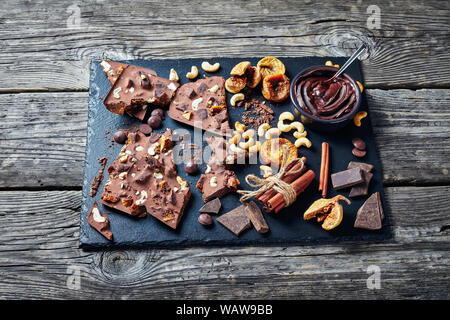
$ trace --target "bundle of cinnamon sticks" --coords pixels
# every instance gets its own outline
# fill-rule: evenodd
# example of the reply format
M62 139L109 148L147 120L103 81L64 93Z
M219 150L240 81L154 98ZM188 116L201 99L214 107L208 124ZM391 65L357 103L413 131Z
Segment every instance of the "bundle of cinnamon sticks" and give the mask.
M294 189L297 196L303 192L310 184L314 180L315 176L314 172L311 170L307 170L305 165L306 161L306 157L302 157L300 161L293 162L286 167L285 173L281 180L285 182L290 184ZM266 212L272 212L277 213L286 206L284 198L282 194L276 192L276 191L272 189L266 191L255 198L259 202L263 205L263 210Z

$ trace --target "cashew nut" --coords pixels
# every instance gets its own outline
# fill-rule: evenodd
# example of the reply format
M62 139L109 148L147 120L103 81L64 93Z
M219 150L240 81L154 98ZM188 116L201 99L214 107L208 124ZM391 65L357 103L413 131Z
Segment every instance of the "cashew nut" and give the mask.
M360 127L361 125L361 120L367 116L367 112L365 111L361 111L359 112L355 115L353 119L355 126Z
M253 138L255 135L255 130L253 129L249 129L242 133L242 138L246 139Z
M297 121L293 122L291 122L290 125L291 127L296 129L300 133L304 131L304 126L301 122Z
M244 132L246 130L246 126L243 124L242 124L238 121L236 121L235 124L235 129L239 132Z
M199 71L198 73L198 68L196 66L192 66L191 69L191 71L186 74L186 77L189 79L195 79L198 75Z
M220 63L218 63L218 62L213 65L212 65L208 62L207 61L203 61L201 65L201 67L204 71L209 72L217 72L220 67Z
M295 131L293 134L293 136L297 139L301 138L302 137L306 137L307 135L307 131L299 132L300 131Z
M277 128L282 132L288 132L292 130L292 128L290 124L284 124L283 121L279 120L277 124Z
M294 115L290 112L286 111L286 112L281 113L279 117L279 121L289 120L293 121L294 119Z
M230 144L230 151L232 151L234 153L239 153L244 152L244 150L240 148L236 145L234 144Z
M249 149L250 147L251 146L255 144L255 142L253 138L251 137L245 142L241 142L239 143L239 147L243 148L244 149Z
M267 178L273 174L273 171L271 167L265 165L261 165L260 168L260 169L263 173L263 178Z
M261 124L258 128L258 136L263 137L266 131L266 130L270 129L270 124L266 123Z
M234 131L234 136L228 140L229 144L233 144L237 145L240 140L241 140L241 136L240 132L236 131Z
M271 139L273 135L274 136L279 136L281 133L279 129L277 128L271 128L267 130L265 134L265 138L267 139Z
M260 141L256 141L256 143L254 145L250 146L249 151L250 153L254 153L259 152L261 146L261 142Z
M307 146L305 147L310 148L311 146L311 141L305 137L300 137L302 138L297 139L294 144L296 148L297 147L298 148L302 146Z
M179 81L179 77L176 71L174 71L176 70L172 68L171 70L170 68L169 80L170 80L178 82Z
M239 100L240 101L244 100L245 97L243 93L239 93L235 94L231 97L230 102L231 106L236 106L236 104Z

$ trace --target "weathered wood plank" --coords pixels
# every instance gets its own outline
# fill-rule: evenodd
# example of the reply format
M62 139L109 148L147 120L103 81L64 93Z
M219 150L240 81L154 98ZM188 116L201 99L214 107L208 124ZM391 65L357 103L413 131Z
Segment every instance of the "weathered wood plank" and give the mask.
M202 298L207 299L252 298L266 299L299 298L358 298L362 299L385 298L449 298L450 277L448 271L450 261L449 242L449 215L443 214L442 209L450 207L450 186L444 187L410 187L386 188L386 192L394 236L393 240L381 243L349 243L278 247L242 247L208 248L198 247L175 250L118 250L85 252L77 248L78 242L79 210L81 202L81 191L26 192L20 191L0 191L0 298L13 298L148 299ZM381 290L369 290L365 284L368 277L367 268L371 265L379 266L381 273ZM80 291L67 288L67 281L74 268L81 271Z
M84 161L88 97L86 92L72 93L40 93L6 94L0 95L0 146L3 152L0 153L0 187L73 187L81 186ZM421 184L445 184L450 182L450 91L441 89L427 90L388 90L368 89L366 91L374 123L377 144L382 163L385 183L390 184L406 183Z
M357 2L337 2L329 0L318 2L282 1L216 1L205 4L201 1L191 1L188 6L181 0L167 2L151 1L134 1L132 6L120 0L76 3L59 1L31 2L3 1L0 10L0 91L47 90L88 90L89 61L108 57L114 59L238 56L262 56L266 55L285 56L349 56L362 41L370 45L370 51L362 57L363 69L368 87L450 87L450 54L448 38L449 3L445 1L372 1L369 5L377 5L380 10L380 29L369 29L367 22L371 14L367 12L369 4ZM79 11L81 19L79 26L74 18Z

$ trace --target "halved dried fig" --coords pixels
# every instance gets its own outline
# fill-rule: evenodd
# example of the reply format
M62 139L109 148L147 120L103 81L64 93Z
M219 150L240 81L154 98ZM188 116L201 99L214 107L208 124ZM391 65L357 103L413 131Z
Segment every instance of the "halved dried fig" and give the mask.
M286 147L288 160L287 158L288 163L294 159L298 157L298 151L294 144L287 139L283 138L272 138L274 139L269 139L264 142L261 146L260 151L260 155L263 161L268 164L279 167L281 164L283 157L283 153L284 147Z
M263 78L264 78L271 75L280 74L284 74L285 72L285 67L283 63L278 59L277 58L268 56L269 57L265 57L258 62L257 66L260 71Z
M341 222L343 218L343 210L342 205L338 204L341 199L347 202L347 204L351 204L350 200L340 194L330 199L321 199L317 200L305 211L304 216L304 220L316 218L319 223L323 221L322 228L326 230L330 230L336 228Z
M280 102L285 100L289 96L290 88L290 80L286 75L282 74L277 74L275 75L268 76L263 79L262 89L262 93L265 98L270 101L276 102Z
M237 76L241 76L245 74L247 70L250 66L250 62L248 61L242 61L233 67L230 73L230 75Z
M257 67L249 66L247 70L246 69L247 82L247 86L250 88L254 88L258 85L261 80L261 74L258 68Z
M233 76L227 79L225 83L225 87L227 91L234 94L235 93L237 93L243 89L246 85L247 78L244 74L243 76Z

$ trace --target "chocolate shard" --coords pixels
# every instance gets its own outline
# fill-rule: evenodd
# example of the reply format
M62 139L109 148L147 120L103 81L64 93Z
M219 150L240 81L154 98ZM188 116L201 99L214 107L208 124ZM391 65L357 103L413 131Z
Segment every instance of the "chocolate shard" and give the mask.
M245 205L242 205L222 215L216 219L217 221L234 234L238 236L245 230L251 227L251 222L245 212Z
M110 229L110 226L108 217L99 212L98 206L96 202L95 201L93 206L89 212L87 218L88 223L108 240L113 240L113 234Z
M372 164L364 163L365 162L360 162L350 161L348 165L348 169L351 169L356 167L360 167L363 171L370 172L371 172L374 167Z
M380 213L381 220L384 220L384 212L381 200L381 197L379 192L376 192L378 204L379 209Z
M362 171L363 179L364 177L364 182L360 183L360 184L353 186L349 194L349 197L353 197L364 196L368 194L368 191L371 179L372 179L373 175L372 173L364 171Z
M204 213L209 213L218 214L220 210L222 205L220 199L218 198L214 198L214 199L208 202L202 206L199 210L199 212Z
M361 172L362 172L361 168L357 167L350 169L336 173L331 175L331 179L333 186L333 188L337 190L345 188L359 184L365 181L364 180L364 179Z
M357 212L357 216L354 225L355 228L360 228L370 230L378 230L382 228L382 208L380 205L379 197L379 193L377 192L371 195L364 203Z
M258 233L266 233L269 231L269 227L266 222L260 209L256 204L254 201L251 201L245 205L245 212L247 216L248 217Z

